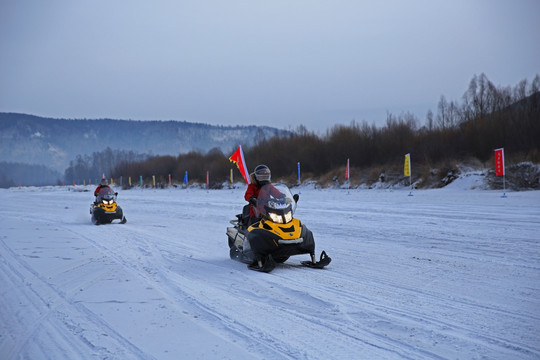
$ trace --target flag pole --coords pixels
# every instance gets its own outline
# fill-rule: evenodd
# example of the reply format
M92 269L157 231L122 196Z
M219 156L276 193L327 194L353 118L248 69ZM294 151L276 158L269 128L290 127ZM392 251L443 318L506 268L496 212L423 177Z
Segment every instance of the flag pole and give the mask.
M503 198L505 195L505 174L503 174Z
M408 159L409 161L409 171L410 187L410 192L408 196L413 196L412 191L412 172L410 168L411 168L411 167L410 154Z
M502 198L506 198L507 196L506 197L505 181L505 173L503 176L503 193Z
M350 160L351 159L347 158L346 169L346 175L347 187L348 191L347 194L349 194L350 186Z

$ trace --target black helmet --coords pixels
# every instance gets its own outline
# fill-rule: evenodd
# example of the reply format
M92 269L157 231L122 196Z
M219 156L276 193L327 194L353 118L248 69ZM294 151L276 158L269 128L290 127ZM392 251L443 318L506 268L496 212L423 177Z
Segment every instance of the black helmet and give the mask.
M257 181L261 184L264 184L270 182L271 178L271 172L267 165L263 165L261 164L256 167L254 171L255 177Z
M105 186L109 184L108 183L107 179L103 178L100 183L101 186Z

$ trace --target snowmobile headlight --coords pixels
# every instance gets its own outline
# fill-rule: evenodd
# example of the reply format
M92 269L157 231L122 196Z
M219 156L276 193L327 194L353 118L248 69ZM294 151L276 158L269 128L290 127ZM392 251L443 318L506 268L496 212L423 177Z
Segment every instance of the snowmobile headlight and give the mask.
M283 217L281 215L274 213L271 212L267 214L272 222L282 224L283 222Z
M289 211L285 213L284 216L285 223L289 223L293 218L292 211Z
M113 202L112 198L111 200L103 200L103 203L107 205L111 205Z
M268 215L269 218L272 222L280 224L289 223L293 218L292 211L288 211L283 213L279 213L269 212Z
M273 207L265 206L265 208L268 219L275 223L280 224L289 223L293 218L292 206L289 204L285 207L277 207L275 202Z

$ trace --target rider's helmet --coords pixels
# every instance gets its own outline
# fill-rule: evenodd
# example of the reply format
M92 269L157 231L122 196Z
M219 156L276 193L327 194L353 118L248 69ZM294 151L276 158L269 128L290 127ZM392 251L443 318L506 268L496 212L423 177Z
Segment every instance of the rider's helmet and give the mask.
M254 171L255 177L257 181L260 185L264 185L269 183L271 179L271 172L268 166L261 164L256 167Z
M107 179L103 178L104 179L101 179L100 185L103 186L107 186L108 184L108 183Z

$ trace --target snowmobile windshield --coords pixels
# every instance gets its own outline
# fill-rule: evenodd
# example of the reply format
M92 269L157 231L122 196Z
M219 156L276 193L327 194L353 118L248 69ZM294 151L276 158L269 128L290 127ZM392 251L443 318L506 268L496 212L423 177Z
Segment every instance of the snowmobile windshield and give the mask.
M257 211L260 215L277 223L287 223L291 221L296 209L296 202L294 201L293 196L287 186L279 184L279 185L268 184L261 187L257 200Z
M101 187L97 194L97 201L99 202L104 200L112 203L113 200L115 200L115 194L113 190L109 187Z

